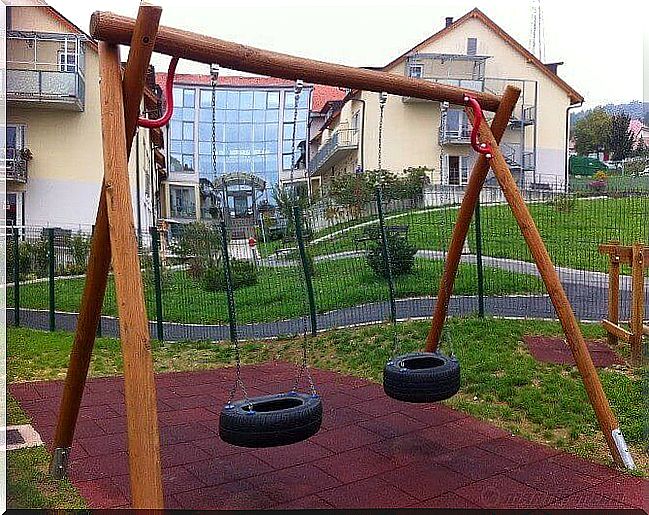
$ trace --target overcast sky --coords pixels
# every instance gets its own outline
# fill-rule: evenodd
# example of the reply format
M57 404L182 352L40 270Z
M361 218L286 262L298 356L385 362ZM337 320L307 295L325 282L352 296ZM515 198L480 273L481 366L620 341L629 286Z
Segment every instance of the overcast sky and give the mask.
M157 0L151 2L163 6L162 24L276 51L355 66L382 66L443 27L445 16L459 17L477 6L524 46L528 45L531 20L531 0L407 0L386 2L365 0L316 2L299 2L292 0L242 0L221 2L192 0ZM546 62L565 61L558 74L586 98L585 107L611 102L618 103L641 99L643 94L643 60L649 58L648 38L643 38L648 12L646 0L620 0L600 2L581 0L542 0ZM82 2L51 0L50 4L86 31L93 10L108 10L134 17L139 3L135 0L89 0ZM208 73L207 65L180 61L178 72ZM155 56L153 63L159 71L167 69L168 57Z

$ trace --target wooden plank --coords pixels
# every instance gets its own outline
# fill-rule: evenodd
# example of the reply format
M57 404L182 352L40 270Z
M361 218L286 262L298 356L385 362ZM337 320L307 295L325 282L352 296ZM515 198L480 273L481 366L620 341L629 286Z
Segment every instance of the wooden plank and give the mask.
M631 299L630 330L632 336L629 341L631 349L631 360L634 365L641 365L643 356L642 342L643 336L644 302L644 257L642 244L637 243L632 246L632 252Z
M99 56L101 77L100 86L104 166L107 208L119 321L120 335L124 365L124 381L132 504L134 509L163 509L163 504L156 394L149 331L133 216L133 209L129 182L121 75L118 47L104 42L99 42Z
M609 335L613 335L618 339L622 339L626 341L629 341L631 337L631 333L626 330L615 323L611 321L604 319L602 321L602 325Z
M619 429L619 425L610 407L578 323L551 259L534 221L519 190L496 140L487 124L483 120L479 128L480 140L491 147L493 156L490 165L497 179L540 273L564 331L584 384L586 391L612 455L617 464L624 466L624 461L613 437L613 431ZM473 113L468 111L469 119L473 123Z
M445 261L444 270L440 283L430 328L426 340L426 351L433 352L437 348L446 318L456 276L466 238L469 230L472 217L489 169L489 161L480 154L471 172L457 216ZM499 141L508 126L512 114L521 93L520 89L511 86L507 86L500 105L494 117L491 127L495 138Z
M633 257L632 246L626 246L613 243L601 244L598 247L598 251L603 254L614 255L618 256L621 264L631 265ZM649 246L641 245L641 249L643 256L643 265L645 268L649 267Z
M84 389L105 293L111 261L111 253L106 200L105 195L105 181L103 181L96 220L93 234L80 310L60 407L53 447L67 454L72 444L80 405ZM140 99L144 90L144 77L148 68L153 45L152 41L145 46L146 52L138 51L138 47L146 40L154 39L162 10L156 6L141 4L138 13L136 33L142 36L138 39L134 38L131 52L135 52L137 59L129 57L124 79L131 85L131 89L123 95L130 114L127 131L131 138L125 142L129 155L135 132ZM62 463L55 452L50 469L56 478L65 476L65 458Z
M470 90L401 75L317 61L251 47L161 25L155 43L155 51L161 53L207 64L217 63L224 68L291 80L301 79L307 82L369 91L384 92L396 95L448 102L462 106L464 95L471 95L479 101L484 110L496 112L501 99L492 93ZM109 12L96 11L91 17L90 32L94 38L117 44L129 45L134 27L134 19Z
M609 255L609 273L608 296L608 319L612 324L617 325L619 322L619 289L620 261L619 254L615 252ZM607 337L608 344L612 346L616 345L618 341L618 336L613 332L609 331ZM611 242L612 245L618 246L620 242Z

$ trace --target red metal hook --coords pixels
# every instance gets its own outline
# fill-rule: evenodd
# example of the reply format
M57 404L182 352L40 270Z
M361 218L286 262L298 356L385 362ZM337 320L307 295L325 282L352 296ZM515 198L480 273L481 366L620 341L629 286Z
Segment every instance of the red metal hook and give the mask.
M474 118L471 136L471 144L473 149L477 152L483 154L488 158L492 158L492 150L489 144L478 142L478 134L480 125L484 117L480 104L475 98L466 95L464 98L465 103L471 107L474 114Z
M138 125L147 128L159 128L167 125L173 114L173 85L176 67L179 60L179 57L174 57L170 62L166 79L165 89L164 93L165 97L165 111L162 117L158 119L138 118Z

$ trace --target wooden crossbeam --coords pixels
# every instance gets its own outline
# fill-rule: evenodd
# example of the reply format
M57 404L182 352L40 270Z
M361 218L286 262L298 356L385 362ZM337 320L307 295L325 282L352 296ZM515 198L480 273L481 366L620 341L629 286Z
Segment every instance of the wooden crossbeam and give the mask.
M612 258L616 256L621 264L631 265L633 257L633 250L632 246L626 246L613 243L601 244L597 248L600 253L609 255ZM645 268L649 268L649 246L642 245L640 249L643 255L643 265Z
M163 54L208 64L217 63L223 67L235 70L291 80L299 79L317 84L380 92L429 100L445 101L464 106L464 95L471 95L479 101L483 109L492 112L497 110L501 100L500 96L487 92L480 92L406 76L313 60L247 46L170 27L161 26L156 37L155 51ZM94 38L117 44L130 45L135 19L108 12L97 11L91 16L90 33Z
M628 342L632 336L631 333L618 325L608 320L605 319L601 322L603 327L608 333L613 335L617 338L622 339Z

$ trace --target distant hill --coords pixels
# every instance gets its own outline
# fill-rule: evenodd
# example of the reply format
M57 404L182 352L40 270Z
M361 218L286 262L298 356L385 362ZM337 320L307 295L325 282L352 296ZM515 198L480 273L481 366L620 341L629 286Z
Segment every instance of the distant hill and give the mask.
M602 105L595 107L603 109L608 113L612 115L614 114L625 113L632 119L644 120L644 124L649 124L649 102L633 101L632 102L620 104L610 104ZM594 109L583 110L583 111L571 113L571 117L570 122L572 126L575 122L584 117Z

